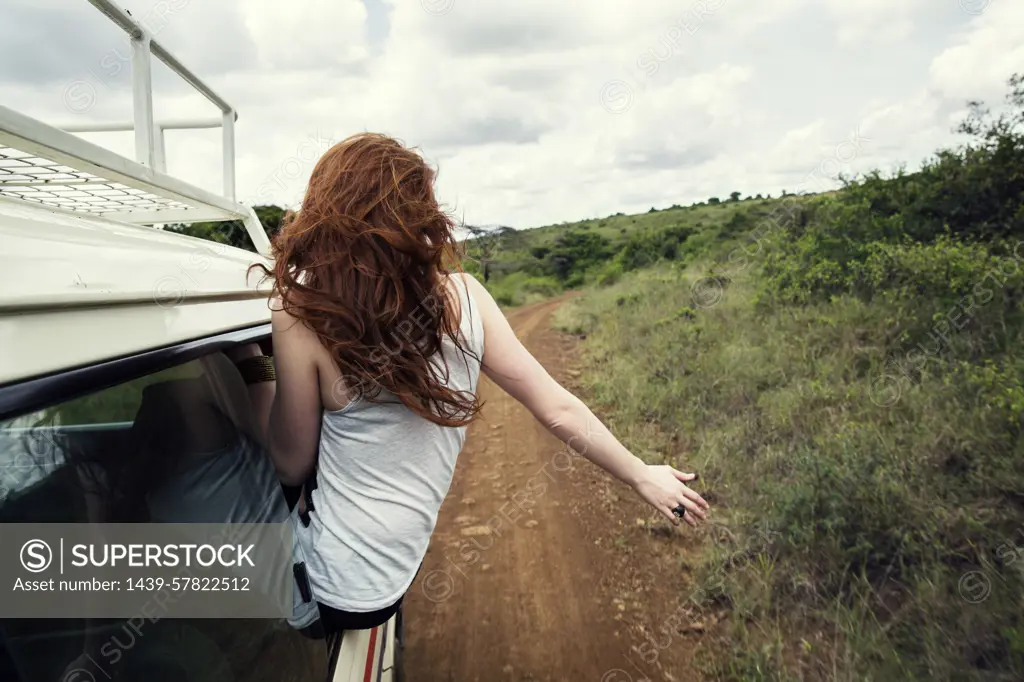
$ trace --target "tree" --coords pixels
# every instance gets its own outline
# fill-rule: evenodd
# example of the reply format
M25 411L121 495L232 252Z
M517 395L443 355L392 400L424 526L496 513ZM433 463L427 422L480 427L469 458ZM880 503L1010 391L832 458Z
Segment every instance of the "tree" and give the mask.
M710 205L720 204L721 202L719 198L717 197L713 197L709 198L707 203Z
M471 238L467 238L464 243L468 257L479 263L486 283L489 279L491 266L501 249L504 238L510 233L516 233L515 228L500 225L482 226L464 224L460 226L471 233Z
M730 201L735 202L739 201L741 196L741 194L739 191L735 191L730 194Z

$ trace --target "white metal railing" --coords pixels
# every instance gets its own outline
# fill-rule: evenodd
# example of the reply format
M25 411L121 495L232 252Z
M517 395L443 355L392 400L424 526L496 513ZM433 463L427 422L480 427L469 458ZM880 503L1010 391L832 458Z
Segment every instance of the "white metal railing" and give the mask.
M223 126L223 121L219 118L197 119L186 119L159 121L154 124L154 142L153 165L154 169L162 173L166 173L166 154L165 131L169 130L198 129L208 129L219 128ZM132 121L113 122L71 123L56 125L60 129L70 133L129 132L134 130L136 124ZM234 157L233 152L231 158L225 158L225 164L230 164L231 172L225 174L225 196L233 198L234 188L228 184L234 182Z
M165 172L160 166L165 163L163 132L168 126L156 126L154 119L151 57L155 55L170 69L219 108L222 113L219 125L223 130L222 141L223 151L224 195L231 200L235 200L235 123L238 114L231 105L185 66L164 47L160 44L146 27L110 0L87 0L126 32L131 41L131 68L133 95L134 125L126 130L134 130L136 159L142 165ZM78 132L101 132L87 124L75 127ZM198 126L180 125L179 128L210 128L204 123Z
M125 222L150 225L183 222L240 220L257 250L267 256L270 242L252 208L235 202L235 126L237 111L157 42L147 28L109 0L87 0L115 23L130 37L134 120L130 122L69 124L58 129L0 105L0 199L41 204L53 209L98 215ZM223 129L224 196L209 192L166 174L165 134L166 130L213 128ZM151 59L153 54L222 111L219 118L154 121ZM135 162L70 133L103 131L135 131Z

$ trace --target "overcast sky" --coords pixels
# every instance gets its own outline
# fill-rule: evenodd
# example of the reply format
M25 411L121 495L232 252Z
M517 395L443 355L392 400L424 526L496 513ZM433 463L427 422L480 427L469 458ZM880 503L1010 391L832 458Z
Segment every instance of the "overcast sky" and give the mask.
M1001 102L1009 74L1024 70L1024 0L163 0L121 0L135 17L145 19L161 42L238 109L238 199L256 203L297 204L316 155L333 142L364 129L391 134L418 148L440 168L438 197L466 221L525 227L689 203L715 195L816 191L833 186L836 173L919 164L933 149L958 141L952 130L970 98ZM127 38L84 0L2 0L0 7L0 102L51 123L114 121L132 117ZM221 188L220 132L170 132L168 171L216 192ZM157 118L217 115L217 109L159 66L155 78ZM86 136L132 157L132 137L129 133Z

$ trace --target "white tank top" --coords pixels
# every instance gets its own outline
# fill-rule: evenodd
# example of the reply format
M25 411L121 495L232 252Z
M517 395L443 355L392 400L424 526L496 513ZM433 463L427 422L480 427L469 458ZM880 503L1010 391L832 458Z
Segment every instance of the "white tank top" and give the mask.
M450 486L458 454L463 447L467 427L443 427L421 417L384 390L379 398L383 403L356 399L340 410L323 412L316 488L312 492L313 509L307 528L292 514L314 598L332 608L355 612L371 612L392 605L408 590L423 559L441 506ZM444 339L440 354L431 359L444 378L447 369L447 387L476 394L483 351L483 328L479 313L464 280L454 277L461 307L460 342L477 357L461 354L449 337Z

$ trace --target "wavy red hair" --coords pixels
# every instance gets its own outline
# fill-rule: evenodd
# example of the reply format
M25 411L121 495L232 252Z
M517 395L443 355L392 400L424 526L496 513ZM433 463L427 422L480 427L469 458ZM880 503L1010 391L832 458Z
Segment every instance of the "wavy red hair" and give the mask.
M274 280L273 291L288 312L313 330L331 355L354 392L374 402L385 389L418 415L444 426L461 426L469 423L482 407L475 395L452 391L430 363L445 337L451 338L460 352L476 356L464 348L458 334L458 300L450 295L445 276L460 271L453 221L438 204L433 189L435 173L418 152L385 135L363 133L339 142L324 154L314 168L300 209L284 223L272 242L273 270L260 266Z

